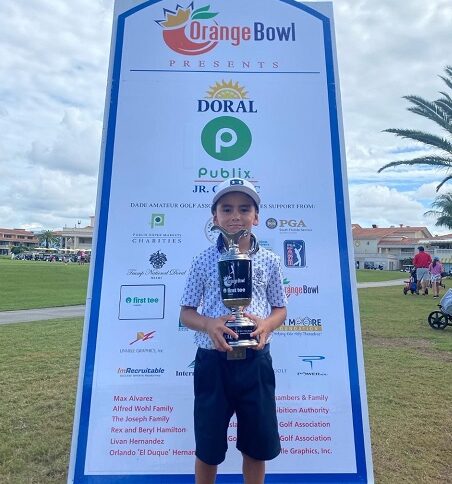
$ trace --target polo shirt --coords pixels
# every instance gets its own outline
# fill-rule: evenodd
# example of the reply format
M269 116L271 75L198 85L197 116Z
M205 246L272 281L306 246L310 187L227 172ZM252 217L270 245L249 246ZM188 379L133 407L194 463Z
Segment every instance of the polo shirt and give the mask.
M415 255L413 261L413 265L417 268L428 268L430 263L432 262L432 259L430 255L424 251L422 251Z
M188 273L186 283L180 303L181 306L197 308L200 314L214 318L231 313L230 309L225 306L222 301L219 280L218 261L224 247L221 234L216 245L211 246L195 257ZM264 248L260 248L255 254L251 255L252 265L252 301L245 311L264 319L271 313L271 307L285 307L287 303L287 298L284 291L280 259L278 255ZM206 332L195 331L194 338L195 343L198 347L208 349L215 349L214 345Z

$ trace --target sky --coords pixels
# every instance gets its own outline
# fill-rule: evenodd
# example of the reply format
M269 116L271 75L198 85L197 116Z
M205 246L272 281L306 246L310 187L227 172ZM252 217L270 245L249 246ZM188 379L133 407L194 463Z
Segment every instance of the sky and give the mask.
M2 0L0 4L0 227L37 230L89 225L89 216L95 213L98 169L113 12L113 0ZM336 29L336 40L349 187L351 221L365 227L375 224L381 227L394 225L427 226L433 234L449 233L447 229L434 227L435 218L423 216L436 196L435 187L445 175L432 169L399 168L377 173L380 167L391 161L421 156L429 151L426 147L381 131L388 128L413 128L444 135L433 123L407 111L409 104L402 96L414 94L433 101L447 87L440 78L446 65L452 65L450 50L452 43L452 2L448 0L333 0ZM448 191L447 184L440 193Z

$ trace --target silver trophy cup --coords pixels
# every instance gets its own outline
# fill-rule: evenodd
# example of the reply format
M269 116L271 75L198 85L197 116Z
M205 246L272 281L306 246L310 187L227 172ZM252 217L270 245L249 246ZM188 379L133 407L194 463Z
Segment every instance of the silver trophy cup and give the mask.
M252 347L257 345L259 341L249 336L256 328L255 322L244 316L244 308L250 304L252 299L252 263L250 255L258 251L258 244L255 236L251 234L252 243L249 251L245 253L241 253L239 249L239 241L242 237L246 237L249 232L245 229L232 234L226 231L221 227L214 225L211 230L217 230L221 232L224 237L226 250L221 255L218 262L220 288L222 298L224 305L230 309L235 319L225 323L226 326L231 329L238 335L238 340L227 334L223 334L227 342L231 347Z

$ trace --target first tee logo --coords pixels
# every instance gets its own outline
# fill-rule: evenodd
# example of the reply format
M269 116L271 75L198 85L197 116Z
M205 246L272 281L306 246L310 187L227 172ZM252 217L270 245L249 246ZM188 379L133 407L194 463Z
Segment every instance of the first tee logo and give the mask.
M210 5L194 9L193 1L185 9L177 4L175 11L163 9L165 19L156 21L163 29L163 39L168 47L179 54L188 55L199 55L207 53L216 47L219 42L228 42L235 47L239 46L242 42L253 41L257 42L264 41L287 41L292 42L296 41L295 23L291 22L290 26L268 26L261 22L255 22L248 26L241 26L237 25L231 26L221 25L214 19L219 13L210 11Z

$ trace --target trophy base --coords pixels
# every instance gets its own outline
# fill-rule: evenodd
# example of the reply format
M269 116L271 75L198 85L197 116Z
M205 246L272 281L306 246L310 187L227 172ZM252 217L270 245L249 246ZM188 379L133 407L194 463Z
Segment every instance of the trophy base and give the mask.
M254 339L240 340L241 339L237 340L233 340L227 342L233 348L250 348L254 347L258 345L258 341Z
M231 336L227 334L224 334L225 339L230 346L234 348L239 348L253 347L258 345L258 341L254 338L251 338L250 335L255 329L256 327L255 323L248 319L243 317L239 317L235 320L226 322L226 326L234 331L238 335L238 339L235 339Z

